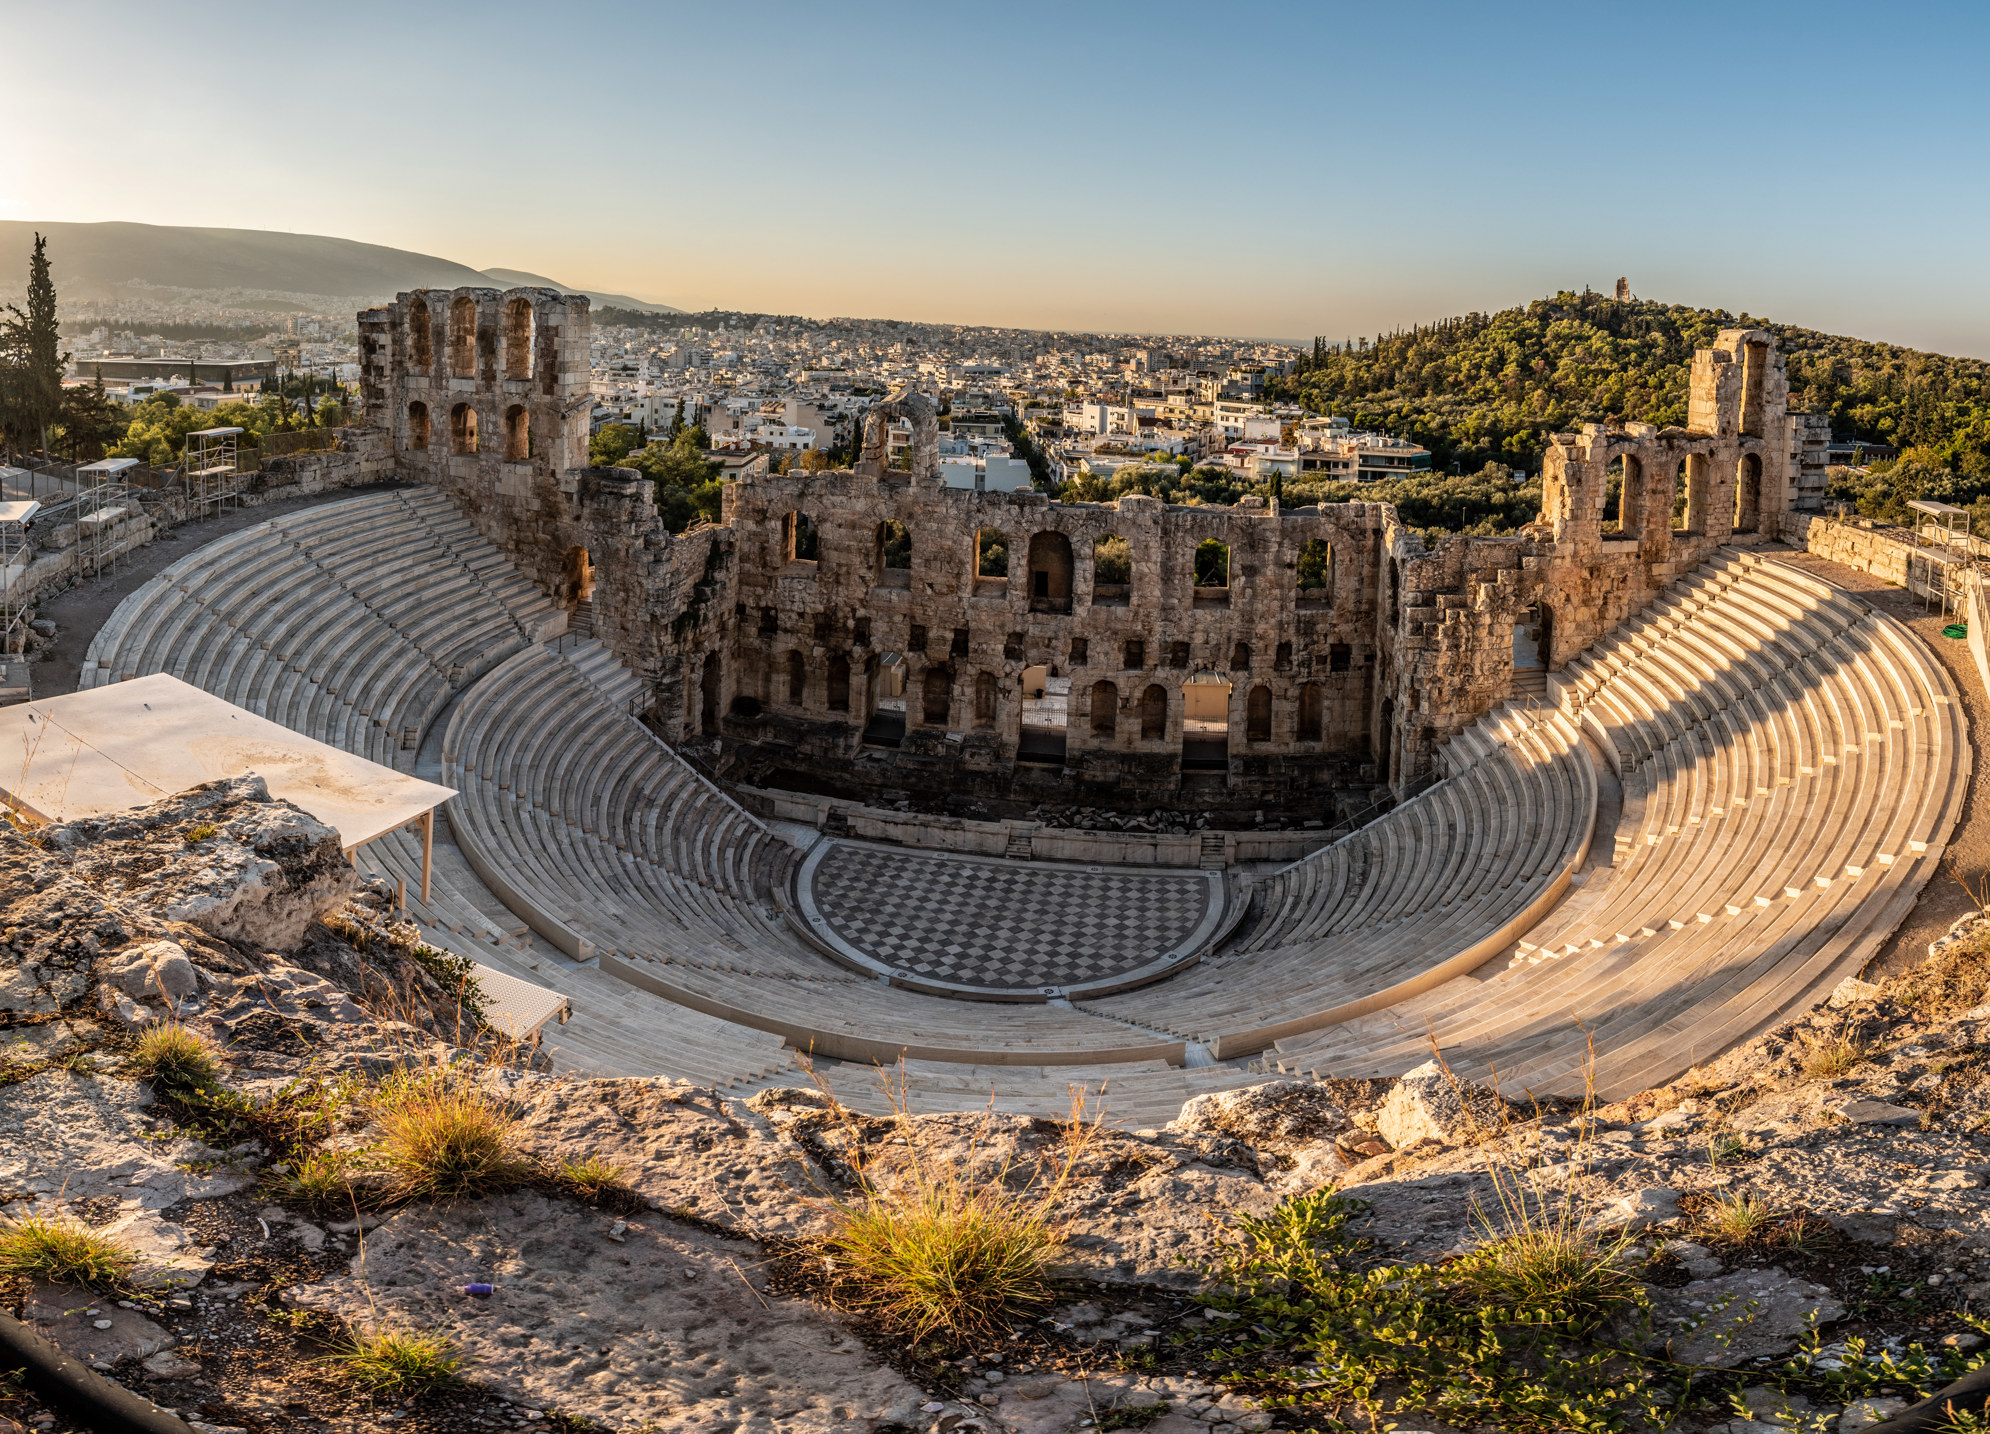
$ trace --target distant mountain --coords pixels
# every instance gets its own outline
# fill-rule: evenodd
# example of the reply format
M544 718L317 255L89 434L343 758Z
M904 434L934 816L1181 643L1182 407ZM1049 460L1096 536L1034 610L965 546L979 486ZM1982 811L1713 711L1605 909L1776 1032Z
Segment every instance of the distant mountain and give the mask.
M104 298L133 285L189 290L242 290L257 293L316 296L345 301L382 300L409 288L535 284L586 293L541 277L508 270L485 271L435 256L333 237L244 229L161 226L125 222L51 223L0 220L0 293L23 289L34 233L46 234L57 292L65 299ZM677 313L624 296L589 294L594 303Z
M482 270L485 276L493 281L506 286L534 286L554 288L566 293L577 293L588 297L595 307L609 306L642 312L677 314L685 311L670 306L651 303L625 295L579 289L553 279L523 271L498 268Z

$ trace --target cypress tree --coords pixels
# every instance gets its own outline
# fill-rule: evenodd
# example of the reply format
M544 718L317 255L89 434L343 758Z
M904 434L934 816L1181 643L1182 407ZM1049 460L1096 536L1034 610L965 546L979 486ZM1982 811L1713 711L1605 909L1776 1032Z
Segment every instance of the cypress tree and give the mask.
M62 370L65 356L61 353L56 298L44 236L36 233L30 263L26 313L10 305L17 331L17 402L23 429L32 428L42 453L47 453L47 427L59 412L62 398Z

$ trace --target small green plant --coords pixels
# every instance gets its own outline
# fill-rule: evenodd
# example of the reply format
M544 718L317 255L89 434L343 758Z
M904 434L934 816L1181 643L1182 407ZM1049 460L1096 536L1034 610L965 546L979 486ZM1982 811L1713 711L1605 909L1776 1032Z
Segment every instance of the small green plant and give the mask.
M97 1068L91 1053L88 1049L79 1047L68 1051L57 1058L56 1063L60 1068L73 1075L84 1076L95 1075Z
M1094 1426L1098 1430L1103 1431L1143 1429L1171 1411L1171 1406L1163 1401L1144 1404L1120 1406L1100 1412Z
M122 1283L136 1264L135 1254L123 1244L73 1220L30 1215L0 1225L0 1274L17 1275L59 1283L111 1288Z
M353 1381L373 1393L397 1397L410 1397L460 1383L463 1356L448 1337L435 1331L414 1331L388 1327L369 1333L354 1332L330 1357L330 1362Z
M397 1199L451 1199L511 1188L525 1179L530 1167L516 1149L516 1121L500 1102L449 1072L434 1072L392 1077L375 1093L371 1111L382 1135L375 1160L388 1174L390 1195Z
M1552 1319L1579 1330L1589 1330L1639 1301L1643 1288L1629 1255L1633 1242L1628 1234L1606 1239L1587 1232L1570 1216L1536 1220L1459 1258L1446 1268L1482 1301L1538 1319Z
M1702 1223L1708 1232L1733 1241L1744 1241L1765 1229L1775 1218L1775 1211L1764 1201L1747 1193L1724 1193L1716 1195Z
M218 828L212 823L201 823L191 828L185 833L184 840L187 845L194 845L209 839L216 835Z
M352 1181L360 1160L353 1152L317 1150L293 1159L287 1171L272 1177L269 1183L273 1193L303 1202L321 1209L336 1208L351 1209L354 1205L369 1203Z
M598 1200L612 1191L622 1188L622 1169L596 1156L577 1161L561 1161L553 1169L553 1177L557 1183L582 1199Z
M134 1071L169 1095L183 1096L206 1089L217 1082L220 1072L220 1062L214 1050L202 1037L178 1022L164 1022L149 1027L139 1038L132 1052L131 1063Z

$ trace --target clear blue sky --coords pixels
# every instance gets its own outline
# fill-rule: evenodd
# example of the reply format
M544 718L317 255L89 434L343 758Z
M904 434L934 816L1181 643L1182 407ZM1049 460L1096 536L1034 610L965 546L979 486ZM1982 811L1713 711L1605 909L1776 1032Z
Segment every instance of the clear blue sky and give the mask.
M12 56L0 157L0 218L229 225L342 235L700 307L1073 327L1305 337L1357 334L1629 275L1636 293L1990 357L1990 271L1985 265L1989 10L1980 5L1128 4L466 3L273 4L204 19L117 0L79 8L0 0Z

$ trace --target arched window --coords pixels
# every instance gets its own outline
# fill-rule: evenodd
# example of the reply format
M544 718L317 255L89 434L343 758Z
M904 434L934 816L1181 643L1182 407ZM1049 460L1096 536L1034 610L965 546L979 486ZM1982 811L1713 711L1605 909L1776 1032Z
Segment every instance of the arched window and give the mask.
M505 379L529 381L531 377L534 328L532 305L527 298L515 297L506 303L503 328L504 374Z
M1091 690L1091 731L1093 735L1111 738L1116 734L1118 701L1117 687L1113 682L1102 680L1094 684Z
M1305 683L1300 690L1297 735L1297 741L1316 742L1322 740L1323 730L1323 690L1318 683Z
M1752 452L1742 456L1737 467L1733 531L1737 533L1753 533L1759 531L1762 469L1760 457ZM1757 347L1751 344L1750 349Z
M1272 699L1270 688L1261 684L1252 688L1247 698L1246 717L1246 740L1254 742L1265 742L1271 739L1272 711Z
M1127 606L1130 602L1132 571L1130 549L1125 539L1115 535L1107 535L1094 542L1092 605L1097 606Z
M816 527L807 514L795 509L784 516L782 536L783 561L787 563L818 561L819 545Z
M531 443L529 414L523 405L511 405L504 415L505 457L507 462L524 462L531 458Z
M595 574L589 551L585 547L575 546L567 551L563 559L563 583L568 600L577 603L591 599L595 584Z
M1229 585L1229 564L1230 554L1228 546L1216 539L1205 539L1197 547L1194 557L1194 585L1199 589L1226 589Z
M997 682L994 673L982 671L976 675L974 705L975 725L983 727L992 726L996 718Z
M457 454L475 454L478 450L477 417L475 409L467 403L458 403L451 410L451 429L452 451Z
M1644 510L1643 469L1639 459L1630 455L1621 455L1611 461L1607 469L1602 516L1602 533L1607 538L1635 539L1641 536L1641 515Z
M874 567L877 574L877 585L884 586L909 587L912 550L912 543L906 526L898 520L887 520L879 524L876 533L876 549Z
M1142 741L1160 740L1166 738L1168 718L1168 697L1165 689L1158 684L1151 684L1144 690L1140 703L1140 734Z
M1695 534L1706 531L1708 458L1695 454L1682 459L1679 466L1675 489L1673 524L1676 531Z
M1008 574L1008 552L1005 534L994 528L982 528L976 533L975 574L977 578L1006 578Z
M430 440L430 419L427 405L419 400L409 403L407 427L407 448L411 450L427 450Z
M1247 671L1251 668L1252 655L1250 647L1247 643L1239 642L1234 645L1230 665L1232 670Z
M850 711L850 661L846 655L836 654L829 659L827 671L827 705L830 711L845 712Z
M1043 531L1031 536L1028 553L1029 571L1029 601L1032 612L1070 613L1073 569L1073 554L1068 537L1061 532Z
M924 673L922 688L922 720L929 725L945 726L949 722L951 703L951 674L943 667L931 667Z
M804 702L806 678L805 660L799 651L790 649L785 657L786 669L787 701L789 705L798 706Z
M450 312L450 365L452 376L463 378L476 378L477 321L476 302L472 297L465 295L453 299Z
M1303 544L1299 552L1296 567L1296 582L1299 604L1302 608L1323 609L1330 605L1334 578L1333 553L1332 545L1325 540L1313 539Z
M424 297L418 295L411 299L407 315L409 346L409 365L411 369L428 370L432 363L432 320L430 308Z

